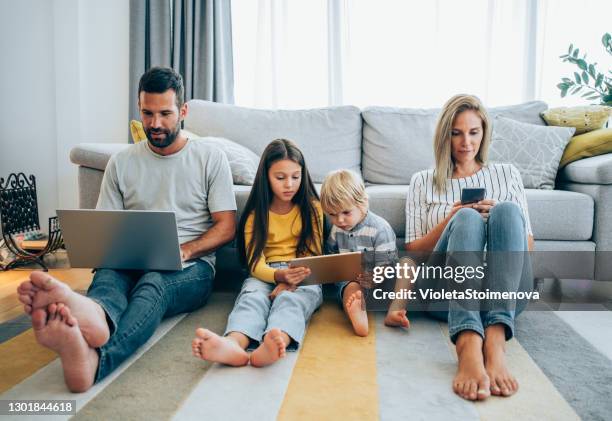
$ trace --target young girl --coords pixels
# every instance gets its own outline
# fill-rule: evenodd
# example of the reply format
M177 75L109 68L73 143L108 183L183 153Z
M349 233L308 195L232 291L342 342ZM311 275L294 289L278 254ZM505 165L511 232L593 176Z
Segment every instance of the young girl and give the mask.
M241 218L237 237L240 257L249 270L251 276L245 280L229 318L225 334L222 338L209 330L198 327L192 346L194 356L207 360L235 366L251 365L259 367L271 364L285 356L286 349L297 349L304 336L307 322L312 314L322 303L322 291L320 285L298 286L311 273L308 268L289 268L287 262L296 257L322 254L323 216L318 197L301 152L293 142L282 138L270 143L263 152L254 183ZM255 350L249 355L245 350L256 346Z

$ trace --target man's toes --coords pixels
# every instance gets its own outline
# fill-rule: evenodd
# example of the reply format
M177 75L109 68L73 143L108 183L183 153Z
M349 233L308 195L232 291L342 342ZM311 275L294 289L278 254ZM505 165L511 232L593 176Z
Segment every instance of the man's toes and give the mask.
M33 327L35 330L39 330L45 327L47 319L47 314L45 310L41 309L37 309L32 312L32 323Z
M25 294L21 293L18 295L18 299L21 303L25 304L30 305L32 304L32 298L29 294Z
M48 315L48 319L51 320L55 320L55 319L57 316L57 305L56 303L52 303L48 305L47 309Z
M32 306L30 305L24 305L24 312L27 314L31 314L32 312Z
M62 318L69 326L73 326L77 324L78 323L76 318L72 315L70 308L61 303L59 304L58 305L58 312Z
M30 274L30 280L33 286L45 290L47 290L51 288L53 284L53 278L48 274L44 272L40 271L35 271Z

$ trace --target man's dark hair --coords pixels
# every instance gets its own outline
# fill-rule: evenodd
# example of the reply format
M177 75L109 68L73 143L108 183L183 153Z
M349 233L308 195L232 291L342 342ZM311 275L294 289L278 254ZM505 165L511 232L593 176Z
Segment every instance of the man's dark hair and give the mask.
M174 71L173 69L165 67L152 67L143 74L139 82L138 97L140 100L140 93L144 91L148 93L163 93L170 89L174 89L176 96L176 104L179 109L184 103L184 87L181 75Z

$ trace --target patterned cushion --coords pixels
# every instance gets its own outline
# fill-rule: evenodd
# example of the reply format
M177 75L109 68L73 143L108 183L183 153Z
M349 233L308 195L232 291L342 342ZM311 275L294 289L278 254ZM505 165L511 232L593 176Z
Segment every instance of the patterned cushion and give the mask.
M574 132L575 128L539 126L520 122L499 116L494 119L493 128L492 143L489 152L489 160L493 162L512 163L520 171L525 188L546 189L550 190L554 189L555 180L561 157L566 146Z
M583 106L581 107L562 107L550 109L541 113L542 118L550 125L554 126L571 127L575 127L577 135L601 128L605 125L612 113L612 107L604 106Z

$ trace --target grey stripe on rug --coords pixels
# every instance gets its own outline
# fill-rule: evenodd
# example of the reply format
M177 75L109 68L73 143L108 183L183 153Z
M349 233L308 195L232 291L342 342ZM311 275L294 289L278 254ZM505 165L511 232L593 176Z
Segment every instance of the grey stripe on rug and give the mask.
M137 420L170 419L205 374L212 364L194 358L191 353L191 342L196 328L203 326L217 332L222 332L226 325L228 315L234 303L235 293L214 293L203 308L188 315L159 341L141 358L135 362L111 384L77 413L73 420L98 420L121 419Z
M612 394L612 362L566 323L552 312L548 311L526 311L516 319L516 337L520 343L582 419L589 420L609 420L612 413L612 402L609 398ZM603 335L611 332L602 332Z

